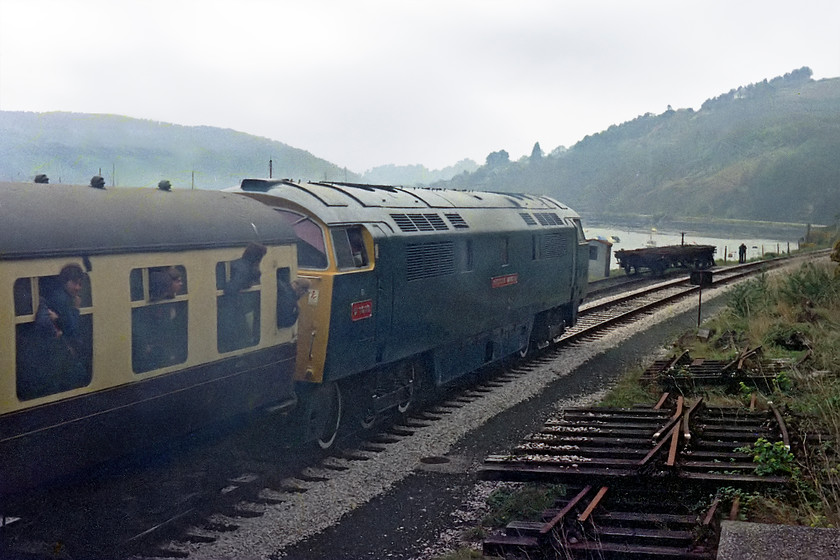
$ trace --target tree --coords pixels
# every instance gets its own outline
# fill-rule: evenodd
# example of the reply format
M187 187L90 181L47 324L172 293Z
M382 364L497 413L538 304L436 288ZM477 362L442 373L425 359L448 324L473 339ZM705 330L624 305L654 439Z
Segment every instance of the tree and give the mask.
M538 161L543 157L543 152L538 141L533 147L530 157L531 162Z
M486 159L486 165L489 167L500 167L508 165L510 161L508 152L504 150L500 150L495 152L491 152Z

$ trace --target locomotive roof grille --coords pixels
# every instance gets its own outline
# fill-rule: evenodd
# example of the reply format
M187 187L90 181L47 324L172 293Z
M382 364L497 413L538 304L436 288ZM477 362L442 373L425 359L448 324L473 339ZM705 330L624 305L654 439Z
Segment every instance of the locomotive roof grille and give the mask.
M463 218L457 213L445 213L446 217L455 229L466 229L470 227Z
M400 230L404 232L429 231L445 231L449 229L447 225L439 215L430 213L424 214L393 214L389 214L395 221Z
M395 221L400 230L404 232L411 232L418 231L417 227L407 215L403 214L389 214Z
M419 231L433 231L435 228L424 215L420 214L407 214L408 218L412 221Z
M563 222L556 213L534 213L535 216L541 225L545 226L554 225L563 225Z
M536 226L537 224L536 220L535 220L531 214L523 212L524 213L520 213L520 215L528 226Z

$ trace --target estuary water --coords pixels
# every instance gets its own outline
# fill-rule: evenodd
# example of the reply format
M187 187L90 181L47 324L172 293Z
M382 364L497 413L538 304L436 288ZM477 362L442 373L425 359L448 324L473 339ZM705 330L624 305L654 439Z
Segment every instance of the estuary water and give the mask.
M748 235L740 236L729 234L724 237L716 237L712 234L700 234L689 232L668 231L655 228L630 228L623 226L600 225L596 227L588 227L584 226L584 233L588 239L601 239L613 242L612 254L621 249L635 249L655 246L680 245L682 241L686 244L705 245L714 245L717 249L714 258L738 262L738 247L743 243L747 246L747 259L759 258L767 253L785 253L798 249L799 241L794 232L779 234L777 238L762 238ZM617 268L614 258L611 268Z

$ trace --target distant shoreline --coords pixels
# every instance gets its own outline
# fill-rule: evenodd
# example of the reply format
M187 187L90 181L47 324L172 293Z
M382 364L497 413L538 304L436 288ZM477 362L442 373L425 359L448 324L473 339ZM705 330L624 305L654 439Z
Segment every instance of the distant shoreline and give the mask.
M804 238L809 224L797 223L690 217L671 218L652 215L635 215L593 214L582 212L581 217L585 227L592 227L603 228L612 226L640 230L655 228L662 232L669 231L677 233L681 232L697 234L732 235L741 236L747 234L759 237L774 238ZM818 224L811 224L812 229L827 227Z

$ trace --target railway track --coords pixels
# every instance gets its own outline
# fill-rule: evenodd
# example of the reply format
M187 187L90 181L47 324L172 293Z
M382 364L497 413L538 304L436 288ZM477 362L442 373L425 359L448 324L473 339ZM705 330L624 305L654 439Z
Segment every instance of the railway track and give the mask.
M273 508L294 508L295 497L322 486L371 460L391 446L410 443L416 432L509 383L515 383L531 369L556 359L561 348L573 342L579 344L613 326L693 293L698 287L689 285L686 278L676 278L618 296L604 297L581 308L580 323L556 340L558 344L521 361L475 373L473 385L461 386L424 410L373 431L346 437L330 455L297 450L293 453L278 443L275 434L282 434L284 418L272 417L258 419L241 429L231 429L219 442L209 435L207 444L184 443L184 450L164 451L162 459L150 466L137 463L67 489L49 490L27 497L5 511L12 522L0 528L0 551L26 558L54 558L57 550L65 552L67 558L171 558L190 557L190 551L228 535L235 535L242 520L270 513ZM757 268L744 266L735 271L716 273L715 284L756 273ZM80 522L78 512L86 512Z
M713 559L716 546L716 515L722 501L713 499L700 510L693 507L721 487L748 489L782 487L790 481L786 476L757 476L751 455L736 451L762 437L770 441L787 441L787 429L777 411L755 412L737 408L706 408L701 397L688 406L681 396L674 398L666 393L656 406L624 409L595 408L567 409L504 456L488 456L480 474L486 480L542 482L568 485L567 496L542 514L540 521L513 521L500 533L484 538L485 554L530 558L652 558ZM729 518L737 517L738 501L730 506Z

